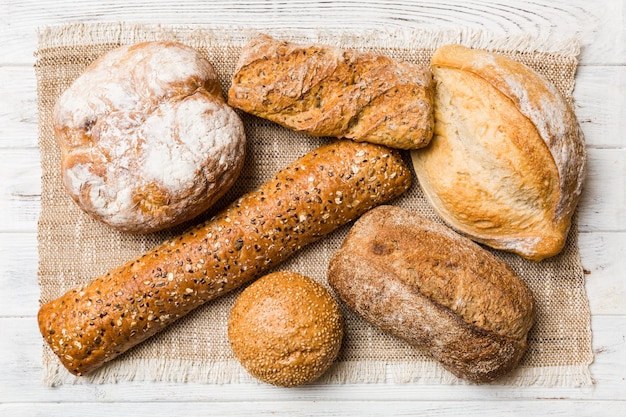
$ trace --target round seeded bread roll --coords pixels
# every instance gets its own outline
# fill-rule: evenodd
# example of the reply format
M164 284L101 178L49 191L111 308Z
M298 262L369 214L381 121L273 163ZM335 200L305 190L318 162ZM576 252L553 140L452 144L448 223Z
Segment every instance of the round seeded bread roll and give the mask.
M53 117L55 136L61 150L62 177L65 188L82 209L95 218L121 231L132 233L149 233L179 224L196 216L210 207L231 187L243 166L245 150L244 127L238 115L225 103L216 73L211 64L192 48L173 42L147 42L117 48L92 63L61 96L55 106Z
M269 274L261 278L249 286L238 298L230 314L228 326L228 336L234 354L245 368L255 377L263 381L277 386L292 387L310 383L319 377L329 368L336 358L340 350L343 334L343 321L338 304L331 294L321 285L310 278L296 273L283 271Z

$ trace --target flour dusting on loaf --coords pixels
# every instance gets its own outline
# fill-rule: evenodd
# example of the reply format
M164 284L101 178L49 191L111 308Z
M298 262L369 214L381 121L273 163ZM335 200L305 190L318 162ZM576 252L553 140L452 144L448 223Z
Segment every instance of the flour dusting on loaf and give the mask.
M449 46L449 53L443 47L440 53L449 57L455 54L459 54L458 60L464 60L461 68L484 78L508 98L514 101L521 112L533 123L550 150L560 174L562 188L570 191L562 193L556 215L558 217L565 216L575 206L582 189L585 166L585 152L583 135L574 113L557 88L543 77L525 65L499 55L480 50L459 50L458 46ZM443 67L456 64L442 63Z
M555 87L530 68L501 55L456 45L448 45L438 49L433 56L431 66L437 84L435 99L435 134L429 146L412 152L413 163L422 189L435 210L446 223L466 236L495 248L514 252L536 261L558 254L564 246L575 209L580 198L585 175L586 159L583 135L572 108Z
M115 49L93 63L85 71L59 99L54 109L54 123L56 138L62 150L62 167L64 183L69 193L85 211L100 220L123 231L145 233L173 226L191 218L205 210L227 191L237 177L243 165L245 150L245 135L243 125L237 114L224 101L216 73L211 64L194 50L181 44L170 42L148 42Z
M383 205L373 209L357 220L340 247L329 262L328 279L331 286L346 305L370 323L422 350L457 376L477 382L488 382L507 374L517 366L527 347L527 337L534 320L534 297L525 282L506 264L478 245L441 224L399 207Z

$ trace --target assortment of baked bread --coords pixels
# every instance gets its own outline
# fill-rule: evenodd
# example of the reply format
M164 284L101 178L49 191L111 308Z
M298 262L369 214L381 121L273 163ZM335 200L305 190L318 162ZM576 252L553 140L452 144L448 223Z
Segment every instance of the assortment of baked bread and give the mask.
M282 271L260 277L304 246L353 221L354 225L328 265L328 283L338 300L370 323L422 350L458 377L477 382L490 382L515 368L524 354L536 304L528 286L510 267L478 243L537 261L561 252L581 193L585 170L585 151L582 133L570 105L551 84L529 68L502 55L452 44L436 50L429 67L395 61L385 56L320 45L301 45L260 35L244 47L225 101L213 66L195 50L174 42L150 42L117 48L91 64L57 102L52 122L62 155L61 176L70 196L91 216L126 233L147 233L171 227L196 217L220 199L238 177L245 155L245 128L233 107L307 134L338 138L296 160L259 188L237 199L210 219L86 284L42 305L38 317L41 334L68 370L79 376L96 369L207 301L257 279L240 294L228 322L228 334L234 354L254 377L276 385L293 386L311 382L324 373L339 355L344 329L340 306L325 286L294 272ZM410 152L418 183L443 224L389 204L413 184L413 173L403 160L402 151Z

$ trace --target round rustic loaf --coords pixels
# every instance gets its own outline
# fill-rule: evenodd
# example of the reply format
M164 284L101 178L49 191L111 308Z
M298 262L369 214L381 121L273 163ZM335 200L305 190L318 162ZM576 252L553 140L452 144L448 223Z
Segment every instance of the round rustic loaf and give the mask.
M329 368L336 358L340 350L343 334L343 322L338 303L324 287L310 278L293 272L282 271L266 275L249 286L238 298L231 312L228 325L228 335L232 350L243 366L255 377L265 382L280 386L291 387L310 383L319 377Z
M245 153L245 135L243 125L237 114L225 103L215 70L210 63L192 48L173 42L146 42L118 48L104 55L90 65L60 97L54 108L53 123L56 139L61 149L63 183L70 195L83 210L95 218L121 231L133 233L146 233L160 230L179 224L196 216L207 209L227 191L238 176L243 165Z

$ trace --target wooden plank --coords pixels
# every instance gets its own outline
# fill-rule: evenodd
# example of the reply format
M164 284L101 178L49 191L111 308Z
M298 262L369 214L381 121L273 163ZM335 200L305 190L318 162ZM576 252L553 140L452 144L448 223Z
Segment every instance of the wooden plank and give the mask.
M583 267L588 271L586 287L592 315L626 315L626 286L623 276L626 266L626 232L610 233L580 233L579 243ZM34 316L38 308L39 292L37 284L37 238L35 233L2 233L0 237L0 265L4 265L0 272L0 317Z
M626 210L626 188L623 181L626 177L626 148L622 149L588 149L588 171L584 188L579 207L579 226L581 231L626 231L626 218L624 214Z
M619 401L580 401L568 402L558 399L541 399L533 401L502 401L487 403L480 401L395 401L391 403L381 401L347 402L325 401L283 401L279 404L267 401L251 402L247 401L239 402L235 405L229 402L196 402L188 404L178 402L103 403L87 403L65 404L48 403L40 404L8 404L0 405L0 414L15 417L23 417L75 416L86 417L107 415L124 416L141 414L153 417L182 415L201 416L274 416L278 415L320 417L356 416L385 417L392 415L397 417L423 415L434 416L478 416L483 417L494 416L498 417L557 416L569 417L576 416L622 416L626 414L626 403Z
M626 233L621 232L617 233L579 233L579 245L582 265L586 272L586 289L592 315L626 315L626 284L623 277L626 270Z
M621 133L626 131L626 106L619 104L626 95L626 66L584 66L579 68L574 95L576 106L575 110L584 132L587 146L599 148L622 148L626 146ZM0 101L0 149L4 147L37 147L37 97L35 73L31 66L0 66Z
M38 121L36 81L33 67L24 65L13 65L11 66L0 66L0 149L4 147L37 147L37 125Z
M125 20L166 24L200 24L248 26L263 30L278 28L296 28L310 30L329 28L353 29L386 28L452 29L477 30L516 36L527 35L537 38L558 40L566 37L577 36L582 38L584 49L581 56L583 64L623 64L626 60L626 50L623 2L616 0L610 2L566 1L539 0L531 3L521 0L508 1L466 2L444 0L433 3L415 2L408 0L391 3L377 0L325 2L239 0L235 2L225 0L209 2L198 1L150 2L143 0L115 1L100 3L85 1L43 1L27 0L18 2L5 3L5 17L0 22L4 53L0 60L0 65L8 62L28 64L33 62L32 52L37 46L36 32L39 27L79 22L93 22Z
M37 248L37 237L35 233L2 233L0 237L0 263L3 267L0 271L0 317L35 316L39 306L39 292L37 280L38 261Z
M626 130L626 105L621 104L626 96L626 66L579 66L576 78L576 84L573 94L575 102L575 111L584 133L587 146L597 148L622 148L626 147L623 134Z
M581 231L588 232L594 231L613 232L626 231L626 217L624 213L626 206L626 190L622 183L626 175L626 148L614 149L599 149L591 148L588 153L589 161L589 170L580 206L579 226ZM4 164L0 164L0 177L5 178L0 184L0 232L35 232L40 209L40 179L39 152L37 148L11 148L2 150Z
M0 187L0 232L21 232L26 231L35 232L40 211L41 187L41 172L39 158L39 150L35 148L11 148L2 150L4 164L0 164Z
M43 343L34 318L0 318L0 353L0 370L0 403L81 402L113 402L117 403L162 401L193 402L215 401L219 402L260 401L280 402L287 401L419 401L423 400L440 401L482 401L486 404L492 401L555 398L578 400L615 400L626 401L626 381L623 374L623 365L626 360L626 316L592 316L593 342L595 360L590 369L596 385L581 387L542 387L538 386L518 387L491 385L449 385L409 383L405 384L358 384L326 385L316 384L293 389L283 389L259 383L211 385L203 384L162 382L157 384L137 382L121 382L114 384L93 385L87 384L64 385L52 388L45 387L42 382L41 352Z

